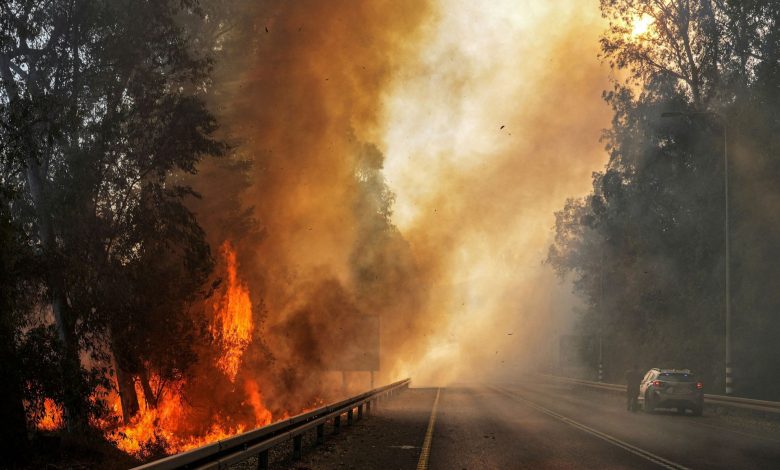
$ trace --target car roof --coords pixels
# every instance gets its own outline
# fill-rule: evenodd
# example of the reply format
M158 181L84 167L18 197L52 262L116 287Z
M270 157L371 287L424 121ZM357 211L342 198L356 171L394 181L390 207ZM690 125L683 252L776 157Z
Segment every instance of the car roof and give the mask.
M656 368L652 368L651 371L656 371L660 373L673 373L690 374L692 373L690 369L668 369Z

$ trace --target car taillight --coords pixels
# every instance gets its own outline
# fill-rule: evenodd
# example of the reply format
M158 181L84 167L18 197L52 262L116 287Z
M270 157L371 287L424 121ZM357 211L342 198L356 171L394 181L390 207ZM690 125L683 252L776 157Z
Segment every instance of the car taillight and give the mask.
M703 383L699 382L697 382L696 385L696 389L699 390L703 389Z
M664 386L664 382L657 380L656 380L652 382L652 385L655 387L659 387L659 388Z

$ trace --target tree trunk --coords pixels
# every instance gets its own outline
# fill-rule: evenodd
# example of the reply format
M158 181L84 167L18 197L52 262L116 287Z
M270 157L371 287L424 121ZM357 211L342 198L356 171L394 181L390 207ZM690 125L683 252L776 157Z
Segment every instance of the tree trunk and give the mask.
M135 383L133 375L124 370L121 366L117 365L117 383L121 402L123 421L126 424L130 423L131 419L136 416L139 411L139 402L135 387Z
M64 284L57 261L56 243L51 214L44 194L43 181L40 164L33 156L27 159L27 182L36 213L40 239L47 259L50 263L46 279L52 310L59 339L63 348L62 353L61 372L64 390L64 416L68 432L78 432L86 427L85 387L84 387L74 322L68 317L64 292Z
M32 152L26 159L26 179L37 221L40 241L46 258L51 264L47 268L46 282L52 310L59 339L63 348L60 370L64 391L64 416L68 432L77 432L86 426L86 390L81 373L78 342L75 333L75 322L67 316L65 297L65 285L60 268L57 262L57 249L52 217L45 189L41 163ZM3 80L3 84L12 104L19 100L19 90L10 68L10 58L3 54L0 58L0 76ZM37 132L45 123L40 122L33 125L33 132L25 135L31 149L40 148L34 140L42 134ZM39 94L36 69L30 69L27 84L35 96ZM28 38L22 38L25 43Z
M140 378L143 389L146 406L153 409L157 407L158 396L154 392L150 384L148 374L145 367L142 366L140 372Z
M135 386L134 374L137 368L134 365L132 360L128 361L126 356L123 355L113 329L111 331L111 347L117 379L117 385L121 403L122 410L123 422L127 424L136 416L140 409L138 397Z

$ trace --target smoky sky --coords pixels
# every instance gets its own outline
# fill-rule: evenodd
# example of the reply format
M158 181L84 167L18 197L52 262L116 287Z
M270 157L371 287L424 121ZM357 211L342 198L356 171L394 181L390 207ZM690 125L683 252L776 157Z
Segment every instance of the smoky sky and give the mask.
M555 336L567 327L574 301L568 285L561 286L543 262L550 239L554 213L567 198L588 192L591 172L600 169L607 159L598 137L610 120L610 109L601 99L601 91L610 87L609 69L598 60L598 37L604 27L595 2L563 1L548 2L502 1L486 6L457 1L440 2L435 26L428 29L414 61L398 75L384 104L387 178L396 195L396 222L422 258L438 264L437 277L432 283L430 309L443 315L436 336L428 341L427 355L409 368L422 380L441 381L512 373L548 354Z
M238 181L205 166L197 190L216 201L201 212L203 223L214 244L229 239L237 248L241 275L251 289L262 347L274 354L274 365L314 363L323 347L316 335L336 312L355 311L381 316L382 381L411 375L419 384L444 383L476 374L505 374L538 357L540 331L549 336L561 328L572 301L543 262L556 211L568 197L588 192L591 174L607 160L598 136L611 117L600 92L609 87L608 69L597 60L598 36L603 28L596 1L497 1L484 4L460 0L418 1L254 2L239 11L245 23L225 44L232 48L215 66L213 107L240 160L248 163L248 174ZM253 228L228 224L214 213L250 212ZM365 280L357 267L369 266L372 278ZM385 203L389 209L389 219L376 216ZM321 378L310 386L323 387Z

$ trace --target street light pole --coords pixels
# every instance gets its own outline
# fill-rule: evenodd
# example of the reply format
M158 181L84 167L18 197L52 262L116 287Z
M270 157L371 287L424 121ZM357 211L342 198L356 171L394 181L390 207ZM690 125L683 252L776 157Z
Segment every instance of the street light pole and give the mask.
M727 396L733 394L732 368L731 353L731 311L730 278L730 252L729 189L729 174L728 145L728 128L726 120L721 114L714 112L693 112L689 113L679 112L664 112L661 116L666 118L669 117L688 117L701 116L705 115L714 116L720 121L723 135L724 177L724 195L725 201L724 221L725 243L725 392Z
M600 274L600 296L599 301L600 319L598 331L598 382L603 382L603 324L605 319L604 296L604 246L602 245L601 251Z
M725 346L725 392L727 396L733 394L732 372L731 349L731 318L730 273L730 241L729 218L729 177L728 144L728 133L725 119L720 118L723 132L724 175L725 211L725 286L725 327L726 331Z

